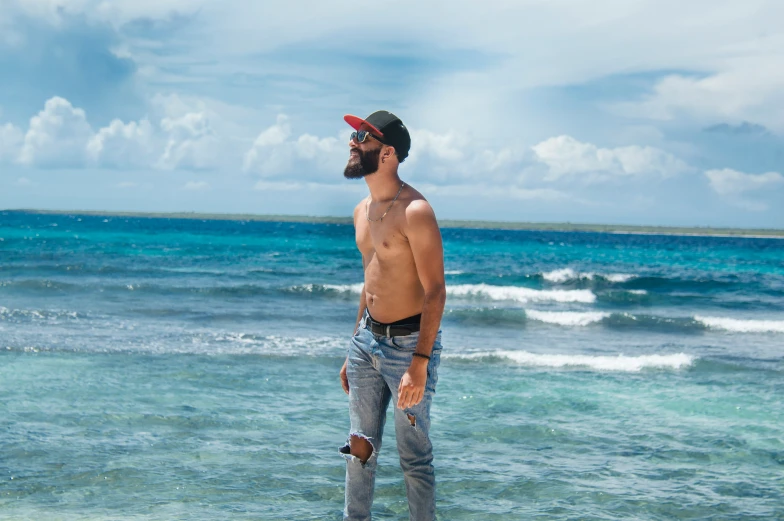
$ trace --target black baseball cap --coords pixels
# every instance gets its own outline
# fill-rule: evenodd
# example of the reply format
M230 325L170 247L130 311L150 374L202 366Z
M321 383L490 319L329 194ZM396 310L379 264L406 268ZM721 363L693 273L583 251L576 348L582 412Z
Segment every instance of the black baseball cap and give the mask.
M399 161L402 162L409 154L411 142L410 136L407 128L398 117L387 111L381 110L373 113L365 119L352 115L345 115L344 120L357 131L364 125L383 143L395 148L395 151Z

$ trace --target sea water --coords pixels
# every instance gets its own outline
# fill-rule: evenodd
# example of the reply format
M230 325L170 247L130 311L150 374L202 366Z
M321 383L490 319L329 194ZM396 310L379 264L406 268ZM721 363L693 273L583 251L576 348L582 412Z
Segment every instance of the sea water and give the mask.
M356 316L362 272L351 226L299 223L160 219L0 212L0 519L41 520L230 519L337 520L341 517L345 460L337 453L348 432L347 399L337 378ZM443 229L448 297L443 323L443 355L432 413L440 520L721 520L784 519L784 241L772 239L455 229ZM408 519L405 492L391 428L385 435L377 481L374 519Z

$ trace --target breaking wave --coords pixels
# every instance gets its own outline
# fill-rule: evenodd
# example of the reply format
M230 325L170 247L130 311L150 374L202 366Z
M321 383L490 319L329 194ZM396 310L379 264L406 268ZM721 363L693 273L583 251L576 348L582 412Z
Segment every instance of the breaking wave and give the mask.
M499 351L487 351L463 354L446 354L442 357L466 360L487 359L494 359L507 360L520 365L532 367L557 368L582 367L600 371L638 372L647 369L666 369L675 370L687 368L695 362L696 358L684 353L661 355L655 354L651 355L629 356L622 355L612 356L594 355L537 354L524 351L514 351L503 350Z
M447 286L447 292L449 296L468 298L482 298L496 301L537 302L548 301L566 303L592 303L596 301L596 296L591 290L542 290L513 286L496 286L485 284L465 284L459 285Z
M711 329L742 333L784 333L784 320L769 320L737 319L721 317L700 316L696 316L695 320L700 323Z
M586 280L603 279L609 282L616 283L621 283L626 282L636 277L636 275L619 273L613 274L598 274L590 272L577 272L571 268L565 268L543 273L542 278L550 282L557 283L561 283L578 280Z

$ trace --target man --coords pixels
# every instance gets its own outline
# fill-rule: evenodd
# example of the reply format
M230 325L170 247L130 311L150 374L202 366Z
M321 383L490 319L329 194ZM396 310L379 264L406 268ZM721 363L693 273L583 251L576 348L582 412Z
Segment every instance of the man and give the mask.
M435 479L429 435L431 402L435 389L441 349L439 328L446 298L442 240L433 209L422 195L399 179L398 168L410 150L410 135L400 119L387 111L378 111L363 119L348 114L344 119L355 129L349 143L350 157L344 173L345 178L365 180L371 194L353 210L357 246L362 255L364 278L354 335L351 340L347 359L340 372L343 389L349 396L351 428L347 444L341 450L347 461L344 521L370 520L377 461L389 402L393 399L397 446L406 486L411 521L431 521L435 520Z

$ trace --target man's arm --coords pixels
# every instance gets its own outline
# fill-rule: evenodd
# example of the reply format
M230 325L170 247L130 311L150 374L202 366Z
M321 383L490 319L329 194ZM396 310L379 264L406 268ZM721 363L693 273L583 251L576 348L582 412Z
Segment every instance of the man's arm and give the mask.
M355 335L359 327L359 323L363 316L367 307L365 292L363 284L360 294L359 307L354 330ZM349 386L347 376L347 363L348 359L346 359L340 371L341 384L344 392L349 393ZM355 207L354 214L354 222L356 230L357 219L360 214L360 209L361 203ZM365 258L362 254L363 274L366 264Z
M440 231L432 208L426 200L412 201L406 210L406 224L405 233L412 251L419 279L424 289L424 298L419 337L415 352L429 357L440 326L446 300L446 288L444 276L443 245ZM422 400L427 377L427 358L414 356L408 369L401 380L398 391L398 408L402 409L416 405Z
M355 324L354 333L355 335L359 327L360 320L361 320L367 307L364 288L364 283L360 292L359 309L356 322ZM344 392L349 393L349 386L347 376L347 365L348 359L346 359L340 371L341 384Z

